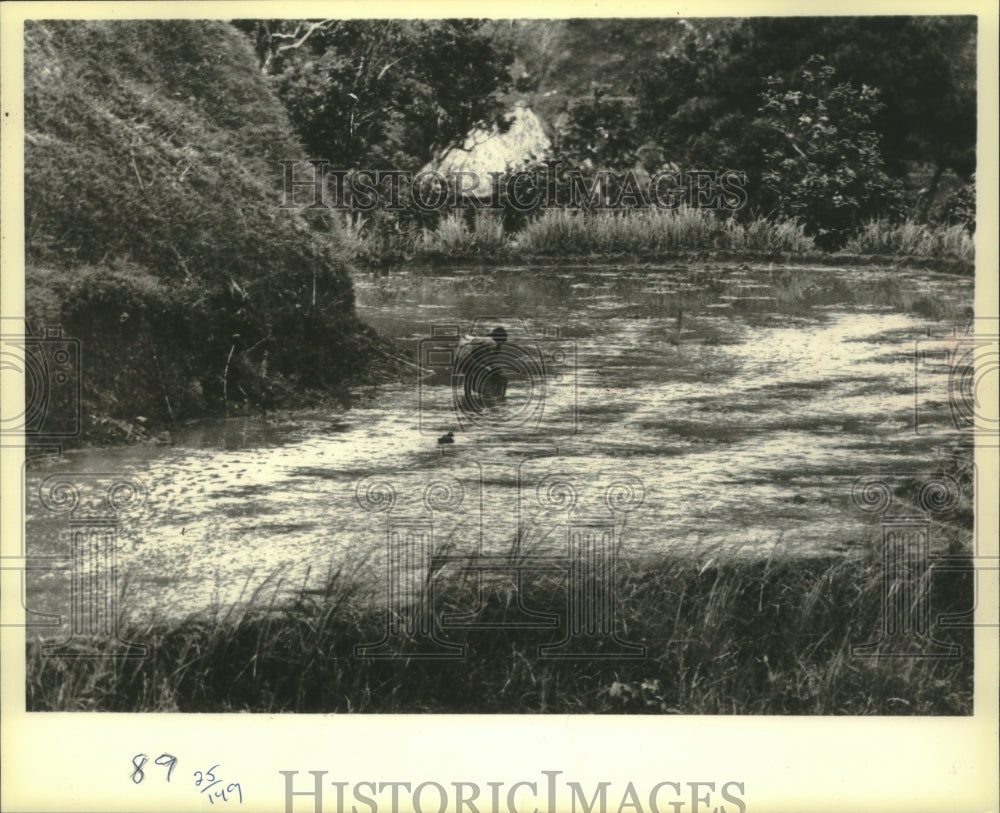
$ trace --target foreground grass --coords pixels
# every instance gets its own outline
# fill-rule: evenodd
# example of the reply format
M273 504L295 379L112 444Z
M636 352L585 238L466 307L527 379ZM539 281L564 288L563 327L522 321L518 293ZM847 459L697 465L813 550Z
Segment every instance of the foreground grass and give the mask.
M875 551L858 557L700 561L677 557L648 562L621 562L618 575L619 634L627 641L646 645L646 657L636 660L587 658L562 662L538 657L537 646L560 640L559 630L448 629L447 639L468 644L467 657L456 660L373 660L354 657L354 645L380 640L386 620L353 583L336 573L323 590L302 595L290 605L277 607L260 600L236 613L125 629L124 638L148 645L148 657L137 660L73 660L43 657L38 642L28 645L26 702L29 710L332 712L803 714L963 715L972 713L973 661L969 630L937 631L936 636L962 645L961 659L861 658L851 655L851 645L877 639L881 628L881 570ZM928 581L934 613L961 612L972 607L971 570L938 572ZM477 577L442 571L434 580L440 610L475 607ZM520 595L532 610L565 612L565 590L559 578L534 575L526 578ZM511 620L517 592L512 578L488 581L480 620Z

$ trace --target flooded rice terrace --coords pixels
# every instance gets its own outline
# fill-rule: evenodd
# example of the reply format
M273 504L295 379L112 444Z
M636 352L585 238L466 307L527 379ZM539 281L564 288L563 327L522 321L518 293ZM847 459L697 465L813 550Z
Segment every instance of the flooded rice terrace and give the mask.
M508 553L516 544L525 557L565 549L568 522L592 522L611 527L620 558L682 553L702 562L723 555L851 553L879 538L878 517L857 509L850 486L861 475L931 471L958 438L948 405L946 367L914 364L917 343L947 336L971 314L973 279L910 269L745 266L516 267L429 274L361 276L356 281L360 317L398 344L414 365L411 381L359 387L359 403L351 410L205 421L176 431L170 446L84 450L29 465L27 476L27 553L69 557L71 518L43 490L61 480L98 485L128 474L147 494L116 515L117 564L127 615L170 617L245 601L258 587L268 599L302 587L315 588L337 567L369 583L375 601L385 588L387 527L419 527L435 551L455 554ZM455 360L458 344L478 335L474 348L506 382L506 398L469 398ZM28 578L28 607L66 616L69 573L40 571ZM936 545L967 541L970 531L945 526L932 541ZM496 343L488 334L499 326L507 341ZM455 443L437 442L450 431Z

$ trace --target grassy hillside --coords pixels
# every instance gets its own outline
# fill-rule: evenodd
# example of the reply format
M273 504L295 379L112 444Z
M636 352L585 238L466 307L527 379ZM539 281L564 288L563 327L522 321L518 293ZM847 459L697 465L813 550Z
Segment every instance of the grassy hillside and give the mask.
M369 336L354 316L352 288L333 225L281 210L281 160L303 158L284 110L260 74L247 39L226 23L196 21L72 22L29 23L25 30L25 124L26 308L33 329L57 323L82 342L85 432L143 417L147 427L210 411L289 402L307 391L338 391L360 370Z

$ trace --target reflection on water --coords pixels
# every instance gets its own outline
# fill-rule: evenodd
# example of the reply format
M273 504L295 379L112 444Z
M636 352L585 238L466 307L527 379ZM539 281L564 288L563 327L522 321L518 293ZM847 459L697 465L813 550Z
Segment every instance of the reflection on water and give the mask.
M622 556L674 550L741 553L847 551L875 537L877 525L850 505L850 484L859 474L927 470L939 448L955 440L943 381L934 381L922 406L920 433L914 427L914 347L927 334L944 335L969 315L973 280L904 269L601 267L554 266L432 276L360 278L357 285L359 314L377 329L396 340L425 369L423 378L379 388L346 413L304 412L280 419L243 418L207 421L176 431L172 446L83 451L31 467L28 474L27 545L32 555L65 555L69 544L67 516L51 514L38 504L38 484L53 473L132 472L150 492L141 516L120 515L118 568L128 577L128 612L164 616L237 602L270 575L269 591L311 585L341 565L377 586L384 581L387 511L362 510L358 482L388 483L395 492L392 518L432 519L436 545L455 552L507 552L516 540L527 554L561 544L553 529L569 515L539 484L549 476L574 484L578 511L606 511L587 495L609 478L629 474L645 487L641 509L614 515ZM506 396L477 411L461 410L447 363L427 354L443 336L488 332L500 325L510 334L502 356ZM29 605L36 610L65 613L66 573L39 573L29 578ZM459 482L461 506L426 497L428 485ZM436 443L449 430L455 444Z

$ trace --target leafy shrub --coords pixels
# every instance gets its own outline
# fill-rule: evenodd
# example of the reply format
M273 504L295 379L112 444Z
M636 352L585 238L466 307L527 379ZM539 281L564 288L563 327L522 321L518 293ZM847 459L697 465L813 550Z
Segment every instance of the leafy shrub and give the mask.
M812 57L801 72L800 81L793 86L776 77L770 80L760 110L763 121L784 137L782 145L767 152L769 167L762 179L776 197L780 214L792 218L801 218L821 249L837 249L845 243L851 230L865 219L890 216L898 212L901 200L901 186L884 172L878 137L872 126L872 118L882 107L876 90L865 85L858 89L843 83L834 83L834 69L820 57Z
M628 170L634 168L638 157L639 139L634 121L635 117L634 103L628 98L608 96L609 86L594 87L591 98L573 101L566 114L566 122L559 135L559 155L574 166L619 170Z
M944 207L941 218L945 223L961 226L974 234L976 226L976 185L973 177L973 182L964 184L959 191L950 198Z

